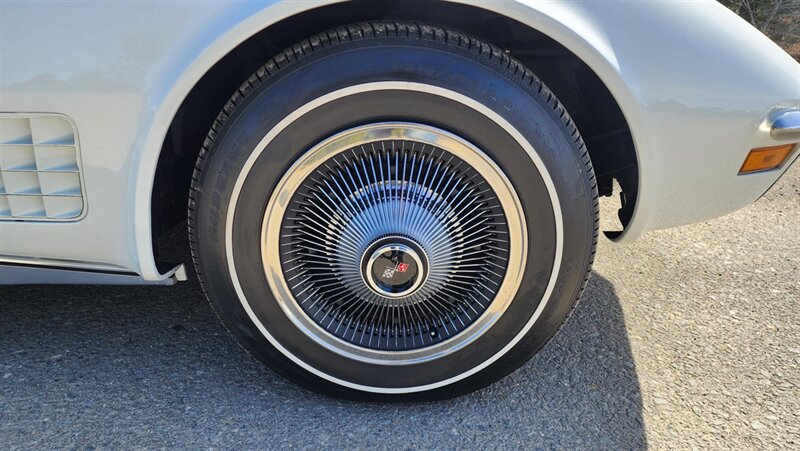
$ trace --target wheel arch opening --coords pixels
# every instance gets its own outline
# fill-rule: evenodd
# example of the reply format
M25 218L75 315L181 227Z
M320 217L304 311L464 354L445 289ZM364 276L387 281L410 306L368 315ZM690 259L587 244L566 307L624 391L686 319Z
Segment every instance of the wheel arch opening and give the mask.
M497 45L532 69L562 102L578 127L585 142L595 169L599 191L602 196L613 196L615 179L620 187L620 208L618 214L621 225L625 227L632 217L638 188L638 165L634 144L627 121L612 94L590 67L558 42L525 24L503 15L473 6L446 2L426 2L423 8L417 0L356 0L316 8L287 18L264 29L243 42L212 66L188 93L172 120L159 155L151 200L151 225L154 255L160 267L186 260L189 255L188 235L184 226L193 169L206 135L218 113L230 97L253 72L275 54L311 35L354 22L370 20L415 20L455 28ZM611 238L618 237L621 231L605 232Z

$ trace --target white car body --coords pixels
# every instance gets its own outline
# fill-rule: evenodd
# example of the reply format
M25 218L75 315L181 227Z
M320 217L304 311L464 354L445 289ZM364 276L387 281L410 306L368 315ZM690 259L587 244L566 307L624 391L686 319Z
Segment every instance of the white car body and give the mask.
M153 182L165 136L184 98L212 66L243 41L275 23L330 2L273 1L269 2L200 2L196 3L102 2L79 6L73 3L0 3L0 112L7 114L43 113L64 115L74 122L79 141L84 213L77 221L58 221L0 220L0 262L31 264L135 273L139 281L163 282L175 273L156 266L151 229ZM617 241L631 241L646 231L691 223L727 214L755 201L774 184L789 164L775 170L746 175L737 174L750 149L785 144L770 133L775 112L800 109L800 65L766 37L716 2L549 2L531 1L478 1L470 4L517 20L560 43L590 67L610 91L626 118L634 141L639 172L638 194L633 217ZM789 163L798 157L796 146Z

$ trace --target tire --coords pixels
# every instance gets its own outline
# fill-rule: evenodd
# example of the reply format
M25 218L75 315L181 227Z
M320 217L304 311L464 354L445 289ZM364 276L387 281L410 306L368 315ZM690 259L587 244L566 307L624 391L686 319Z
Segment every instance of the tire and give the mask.
M304 40L270 60L242 85L218 115L197 161L190 195L189 228L194 264L208 299L228 329L243 347L286 378L314 390L339 397L380 400L429 400L459 396L497 381L525 363L556 333L577 303L589 277L597 239L598 203L593 168L581 137L563 106L532 72L498 48L454 30L416 23L370 22L339 28Z

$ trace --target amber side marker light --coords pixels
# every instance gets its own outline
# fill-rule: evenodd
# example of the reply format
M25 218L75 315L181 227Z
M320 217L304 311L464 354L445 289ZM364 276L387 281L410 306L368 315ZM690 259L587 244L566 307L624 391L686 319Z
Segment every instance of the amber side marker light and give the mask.
M796 144L789 144L778 146L752 149L745 160L739 172L740 175L750 173L764 171L774 169L782 165Z

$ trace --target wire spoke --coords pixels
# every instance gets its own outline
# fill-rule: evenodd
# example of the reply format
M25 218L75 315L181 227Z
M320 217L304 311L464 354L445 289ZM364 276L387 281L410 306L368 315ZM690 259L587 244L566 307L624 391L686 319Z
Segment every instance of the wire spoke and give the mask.
M444 341L466 329L484 313L492 302L505 276L510 249L506 217L495 193L480 173L449 151L424 143L402 140L382 140L355 146L323 160L291 196L281 228L280 255L284 278L297 302L309 317L328 333L351 344L371 349L399 351L422 348ZM365 268L367 255L379 241L397 239L413 243L422 263L410 277L420 278L419 288L394 298L366 282L371 276ZM393 278L399 267L388 268Z

